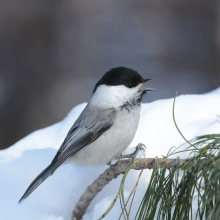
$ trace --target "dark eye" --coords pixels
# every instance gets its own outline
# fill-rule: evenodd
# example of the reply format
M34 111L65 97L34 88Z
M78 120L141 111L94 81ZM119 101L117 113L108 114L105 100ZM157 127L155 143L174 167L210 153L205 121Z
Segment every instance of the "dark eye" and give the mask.
M128 86L130 88L134 87L133 86L132 83L129 83Z

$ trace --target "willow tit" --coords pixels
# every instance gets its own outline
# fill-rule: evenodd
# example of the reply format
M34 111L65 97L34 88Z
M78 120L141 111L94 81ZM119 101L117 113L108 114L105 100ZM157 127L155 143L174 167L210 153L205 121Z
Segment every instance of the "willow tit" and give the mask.
M128 146L134 138L139 122L142 97L148 91L152 91L152 89L144 88L143 84L151 79L143 79L141 75L136 71L129 68L121 67L114 68L105 73L103 77L97 82L93 91L93 95L90 101L80 115L71 128L50 165L37 176L30 185L20 200L20 202L29 196L48 176L52 175L59 166L65 162L72 162L81 166L93 166L105 164L109 162L122 153Z

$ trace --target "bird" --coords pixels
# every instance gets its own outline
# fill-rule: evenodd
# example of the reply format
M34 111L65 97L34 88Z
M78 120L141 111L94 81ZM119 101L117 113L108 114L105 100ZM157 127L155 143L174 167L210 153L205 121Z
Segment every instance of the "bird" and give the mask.
M143 87L145 82L152 80L150 79L143 79L141 75L136 71L130 68L124 67L117 67L111 69L104 74L94 87L93 94L89 102L79 116L70 129L52 161L50 165L43 170L33 181L27 189L19 201L19 203L25 199L46 179L63 163L73 163L79 166L96 166L108 163L118 156L122 154L132 141L135 135L139 123L142 98L148 91L153 91L153 89Z

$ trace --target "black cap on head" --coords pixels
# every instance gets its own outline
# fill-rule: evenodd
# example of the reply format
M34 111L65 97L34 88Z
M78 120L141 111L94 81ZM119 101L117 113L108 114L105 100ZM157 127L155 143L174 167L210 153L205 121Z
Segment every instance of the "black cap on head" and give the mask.
M124 67L119 67L111 69L109 71L105 73L103 77L98 81L94 88L93 93L95 92L99 85L105 85L112 86L123 85L129 88L132 88L137 86L138 84L143 83L144 83L144 81L140 74L136 71L132 69Z

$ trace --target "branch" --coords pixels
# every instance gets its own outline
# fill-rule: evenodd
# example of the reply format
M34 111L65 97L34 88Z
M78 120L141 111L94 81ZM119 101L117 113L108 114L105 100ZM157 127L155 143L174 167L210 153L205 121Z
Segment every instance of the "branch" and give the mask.
M106 185L112 180L120 175L125 173L127 169L131 164L132 163L131 159L127 159L125 160L121 160L119 161L114 165L105 170L91 185L87 187L86 191L83 194L80 199L77 203L72 214L72 220L80 220L85 213L87 209L91 202L95 197L104 187ZM164 158L144 158L136 159L137 163L135 164L134 165L132 169L138 170L147 169L153 169L155 166L155 161L157 161L158 166L162 167L166 165L168 170L169 169L175 166L179 163L179 166L183 166L188 160L189 159L169 159L166 157L162 157Z

